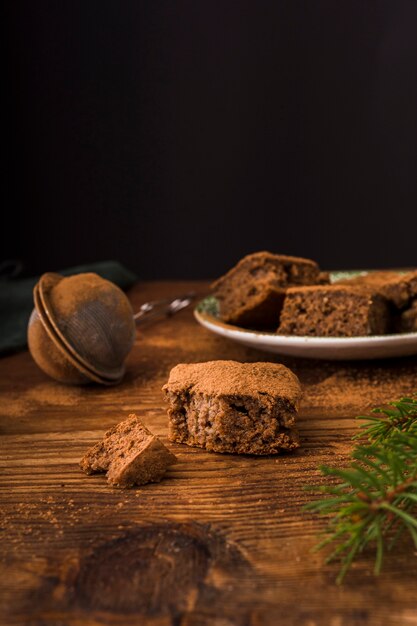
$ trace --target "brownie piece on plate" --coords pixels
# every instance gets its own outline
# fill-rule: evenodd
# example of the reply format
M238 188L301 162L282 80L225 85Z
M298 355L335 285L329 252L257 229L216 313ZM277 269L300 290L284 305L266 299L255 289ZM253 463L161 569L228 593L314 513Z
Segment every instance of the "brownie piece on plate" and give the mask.
M277 332L284 335L349 337L386 334L389 327L390 319L387 302L382 296L367 289L363 286L351 286L334 284L330 286L318 286L291 288L287 292L280 320L280 324Z
M409 306L412 300L417 297L417 270L403 274L393 271L375 271L339 282L349 285L359 285L366 286L375 290L386 298L392 304L398 309Z
M390 302L400 309L410 306L413 299L417 297L417 270L398 276L394 279L388 281L387 284L382 286L380 291Z
M326 280L326 276L321 276L319 267L314 261L301 258L274 254L267 252L258 252L246 256L226 274L217 280L212 287L219 302L221 319L226 322L246 327L261 328L275 328L278 322L286 288L290 286L318 284L321 280Z
M88 474L99 472L107 472L107 479L111 485L119 487L129 487L160 481L163 475L169 466L176 462L176 457L144 426L136 415L131 414L128 418L115 426L106 433L103 440L92 447L83 458L80 463L81 468Z
M397 332L417 332L417 299L415 299L411 302L411 306L402 311L398 317L396 321L396 328Z
M271 363L241 363L233 361L212 361L207 363L180 364L172 369L167 383L163 388L169 407L169 438L173 441L203 448L216 452L262 455L276 454L284 450L291 450L299 446L299 439L295 424L301 389L297 376L283 365Z
M330 272L321 271L318 278L317 283L321 285L330 284Z

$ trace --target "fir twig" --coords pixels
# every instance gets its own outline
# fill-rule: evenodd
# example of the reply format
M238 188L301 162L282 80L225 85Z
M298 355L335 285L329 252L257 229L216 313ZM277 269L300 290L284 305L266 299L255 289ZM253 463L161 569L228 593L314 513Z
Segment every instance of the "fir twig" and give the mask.
M417 435L415 411L416 401L411 398L404 398L390 405L396 408L379 410L385 417L376 424L365 427L364 431L371 443L356 446L352 453L352 460L347 468L341 469L324 466L320 468L324 476L334 478L333 484L309 488L326 495L323 499L308 504L304 508L329 518L324 539L314 549L318 550L330 544L336 545L326 561L339 560L342 565L336 582L341 583L355 558L366 548L373 546L375 550L375 575L380 572L385 551L393 546L404 531L408 533L417 549Z
M365 422L360 428L363 430L352 438L356 440L365 436L369 441L377 443L385 440L393 434L399 431L407 432L411 430L417 435L417 396L412 397L404 397L397 401L389 403L387 406L375 408L370 412L374 415L363 416L359 416L355 419L365 420Z

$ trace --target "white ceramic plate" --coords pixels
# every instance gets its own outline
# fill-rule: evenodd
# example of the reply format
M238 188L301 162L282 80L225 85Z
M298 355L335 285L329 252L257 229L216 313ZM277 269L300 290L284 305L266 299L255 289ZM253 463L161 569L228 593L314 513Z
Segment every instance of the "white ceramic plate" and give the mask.
M209 296L199 303L193 312L197 321L209 330L219 335L251 347L279 354L309 358L340 360L368 359L407 356L417 354L417 332L363 337L328 337L292 336L278 335L274 333L248 330L222 322L218 316L218 304L216 298ZM336 272L331 273L331 283L336 282L342 278L368 273L367 270L359 271Z

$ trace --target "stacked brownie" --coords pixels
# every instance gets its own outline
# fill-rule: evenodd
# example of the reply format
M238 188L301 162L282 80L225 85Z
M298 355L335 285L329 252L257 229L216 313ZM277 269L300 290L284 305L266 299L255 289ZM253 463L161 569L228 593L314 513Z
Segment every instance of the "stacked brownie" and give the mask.
M347 280L345 284L370 287L386 299L389 305L392 321L392 330L396 332L417 332L417 269L403 274L387 271L372 272L368 274Z
M400 273L392 271L376 271L361 275L341 281L340 282L345 284L369 287L374 289L387 299L396 309L401 310L409 307L417 297L417 270L404 273Z
M414 299L411 305L402 312L397 319L397 323L396 328L398 332L417 332L417 299Z
M245 257L225 275L214 283L213 288L219 304L220 317L225 322L257 330L270 330L284 335L353 337L385 334L389 332L417 332L417 270L402 274L392 271L373 272L331 284L327 273L321 271L317 264L312 260L263 252L258 252Z
M312 260L289 256L273 254L269 252L259 252L246 256L224 276L218 279L213 285L214 292L219 302L221 318L226 322L245 327L271 329L276 327L279 314L283 304L286 291L289 287L304 285L313 285L328 281L328 275L321 273L317 264Z

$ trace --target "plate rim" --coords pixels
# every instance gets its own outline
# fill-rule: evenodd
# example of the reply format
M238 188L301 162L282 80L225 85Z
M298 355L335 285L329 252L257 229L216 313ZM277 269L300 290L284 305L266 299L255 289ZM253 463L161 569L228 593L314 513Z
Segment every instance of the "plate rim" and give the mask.
M211 325L217 329L221 329L230 334L255 338L259 338L263 337L277 340L277 343L285 343L289 342L300 345L308 343L312 345L334 345L340 342L351 345L355 343L363 344L371 341L376 344L383 342L386 343L393 343L398 340L417 339L417 332L405 333L393 333L382 335L377 335L346 337L311 336L305 335L301 336L295 335L284 335L271 332L251 330L228 324L207 313L203 313L197 310L197 306L206 300L202 299L194 309L194 315L198 322Z

